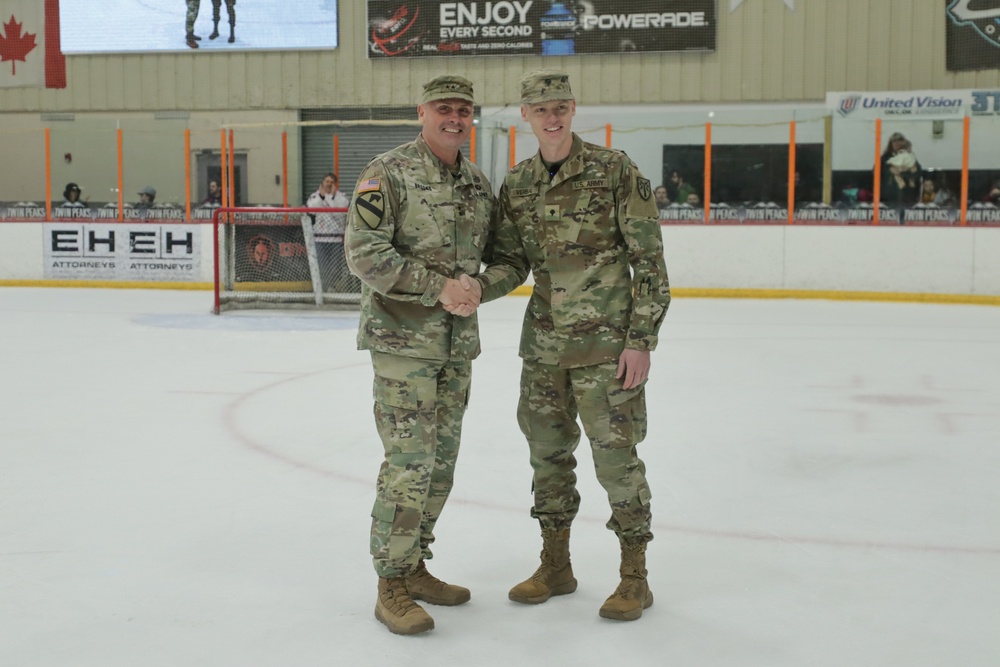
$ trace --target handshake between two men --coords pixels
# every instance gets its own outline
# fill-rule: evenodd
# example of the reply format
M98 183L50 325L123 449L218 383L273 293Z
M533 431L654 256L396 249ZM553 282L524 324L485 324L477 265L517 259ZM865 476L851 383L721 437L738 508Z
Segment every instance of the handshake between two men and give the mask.
M459 279L447 279L445 286L438 298L445 310L454 315L468 317L477 309L481 302L482 288L478 281L466 274L462 274Z

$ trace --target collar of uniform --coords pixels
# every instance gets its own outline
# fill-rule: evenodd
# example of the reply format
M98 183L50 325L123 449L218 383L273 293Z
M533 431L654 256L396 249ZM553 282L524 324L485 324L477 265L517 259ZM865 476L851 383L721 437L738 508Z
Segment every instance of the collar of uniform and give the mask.
M583 172L583 141L576 133L572 133L573 140L570 153L550 184L551 187ZM535 185L548 182L549 176L548 169L543 162L540 151L533 157L532 172L532 177Z
M421 133L415 142L418 149L424 156L424 160L427 170L426 174L429 182L441 183L452 181L454 177L448 167L431 151ZM469 167L460 150L458 156L459 168L465 182L471 183L471 177Z

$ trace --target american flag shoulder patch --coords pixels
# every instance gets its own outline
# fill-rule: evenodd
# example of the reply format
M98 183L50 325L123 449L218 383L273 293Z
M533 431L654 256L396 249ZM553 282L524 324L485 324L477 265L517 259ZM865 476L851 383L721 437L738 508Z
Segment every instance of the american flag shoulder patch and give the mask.
M371 191L376 191L380 189L380 183L381 179L377 178L371 178L364 182L360 183L357 188L357 192L360 193Z

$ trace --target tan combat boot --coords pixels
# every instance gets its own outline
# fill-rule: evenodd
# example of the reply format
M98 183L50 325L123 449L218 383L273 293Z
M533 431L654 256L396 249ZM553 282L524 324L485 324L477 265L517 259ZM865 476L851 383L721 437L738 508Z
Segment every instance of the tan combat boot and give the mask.
M653 595L648 586L645 559L646 543L634 544L621 543L621 564L620 569L621 581L614 593L606 600L599 612L601 617L616 620L630 621L640 618L644 609L651 607L653 603Z
M459 605L469 601L471 597L469 589L460 586L448 584L438 579L428 572L424 560L420 560L416 570L406 577L406 587L412 599L425 601L431 604L449 606Z
M554 595L562 595L572 593L577 589L577 581L574 577L569 554L569 529L561 530L542 530L543 548L540 556L541 564L533 575L527 580L518 584L509 591L509 599L522 604L538 604L544 602Z
M407 635L417 634L434 628L434 622L424 609L414 602L407 591L406 582L403 577L388 578L380 577L378 585L378 596L375 611L376 618L380 621L392 632L396 634Z

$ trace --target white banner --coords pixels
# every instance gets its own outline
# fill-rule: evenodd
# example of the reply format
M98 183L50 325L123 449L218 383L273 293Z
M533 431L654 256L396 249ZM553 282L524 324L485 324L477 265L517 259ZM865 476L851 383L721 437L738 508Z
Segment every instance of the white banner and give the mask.
M960 119L966 116L1000 116L1000 90L967 90L936 90L881 92L828 92L826 97L827 107L836 119L862 120L887 119L941 120Z
M0 6L0 77L0 87L42 87L45 83L45 34L44 3L40 0L5 0Z
M191 282L200 280L202 231L203 224L154 224L52 222L44 224L44 277L54 279Z

